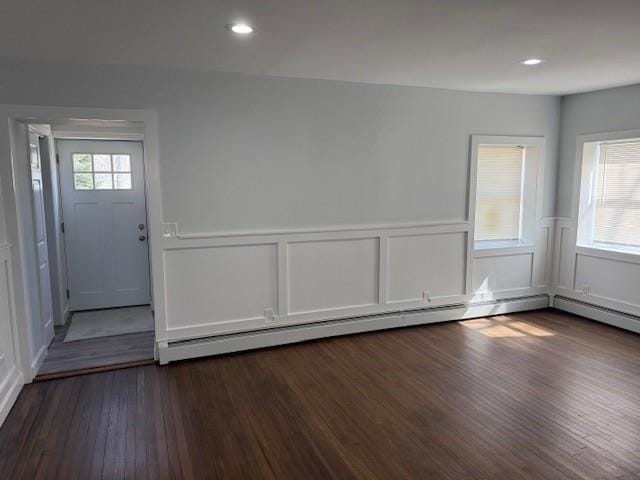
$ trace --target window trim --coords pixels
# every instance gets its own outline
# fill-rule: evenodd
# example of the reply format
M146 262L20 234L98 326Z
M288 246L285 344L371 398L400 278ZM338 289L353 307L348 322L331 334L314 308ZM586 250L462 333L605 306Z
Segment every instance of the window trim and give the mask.
M539 221L541 217L543 199L545 154L545 138L541 136L500 136L472 135L471 148L467 220L470 224L469 239L472 252L493 252L497 251L504 253L519 252L523 250L533 251L535 244ZM478 151L480 146L506 146L519 145L525 147L525 159L529 158L529 162L525 161L523 176L521 212L520 239L500 241L475 241L475 225L478 161Z
M593 237L593 223L595 212L588 199L593 194L593 190L598 161L598 146L603 143L618 143L632 140L640 142L640 129L582 135L578 136L576 150L577 154L575 182L574 187L574 197L573 216L576 220L575 229L575 246L577 251L602 252L602 256L606 258L617 259L621 257L632 258L640 256L640 247L612 244L608 246L603 242L594 242ZM589 218L586 222L583 218Z

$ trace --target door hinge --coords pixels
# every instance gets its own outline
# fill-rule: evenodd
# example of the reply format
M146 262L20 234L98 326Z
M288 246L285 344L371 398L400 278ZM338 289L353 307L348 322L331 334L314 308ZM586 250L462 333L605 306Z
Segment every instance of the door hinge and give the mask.
M61 232L64 233L65 233L65 226L64 222L61 222Z
M66 296L68 300L70 297L70 292L68 288L66 291Z
M59 161L59 155L60 154L56 153L56 162L57 164L61 163Z

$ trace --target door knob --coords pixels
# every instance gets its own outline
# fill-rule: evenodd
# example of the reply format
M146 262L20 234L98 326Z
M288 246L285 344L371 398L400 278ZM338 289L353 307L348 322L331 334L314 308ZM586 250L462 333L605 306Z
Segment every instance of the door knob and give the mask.
M142 223L138 225L139 230L144 230L145 227L144 224L142 224Z
M139 237L139 241L144 241L146 240L146 236L144 235L140 235Z

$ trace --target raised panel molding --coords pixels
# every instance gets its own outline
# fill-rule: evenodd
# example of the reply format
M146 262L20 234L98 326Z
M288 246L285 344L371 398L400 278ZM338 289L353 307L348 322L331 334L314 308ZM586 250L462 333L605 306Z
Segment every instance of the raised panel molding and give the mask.
M573 285L573 273L575 259L572 246L573 230L572 222L568 219L557 219L556 223L554 249L553 276L553 283L557 288L570 289Z
M474 296L491 295L501 292L510 291L519 291L532 287L532 272L534 253L524 253L516 254L507 253L498 256L475 258L474 263L473 290Z
M379 303L379 238L367 238L363 239L331 240L297 242L290 243L287 250L288 274L288 305L290 314L314 312L374 305Z
M16 322L15 307L13 296L13 287L11 271L11 248L9 244L0 245L0 426L3 423L18 395L25 380L20 367L19 348L17 336L18 330Z
M213 247L193 249L176 249L165 251L165 297L168 331L218 324L232 321L263 320L265 309L271 309L275 316L278 312L277 253L277 244L264 244L262 245L248 245Z
M576 246L576 232L574 222L568 218L557 218L556 225L553 270L554 285L553 294L585 304L640 317L640 291L637 286L640 282L640 258L634 255L600 250ZM556 307L570 311L574 304L558 301ZM602 315L589 315L589 317L599 320Z
M514 277L510 285L497 283L497 287L508 288L481 298L474 296L471 288L472 268L478 260L470 257L470 222L342 227L304 231L227 234L178 234L177 224L167 229L162 243L165 275L165 297L166 323L158 335L169 343L347 318L462 304L489 299L546 294L545 287L531 287L533 271L533 251L525 249L526 266L523 270L528 282ZM537 278L547 278L548 272L542 271ZM547 262L542 261L541 268L546 271ZM545 256L549 250L546 243L543 248ZM505 266L507 273L514 266Z
M539 225L533 261L532 285L539 288L550 286L552 282L553 250L555 233L555 219L551 218L543 218Z
M554 280L553 272L556 230L556 219L552 217L543 217L537 223L535 229L535 243L473 250L471 283L472 287L471 295L471 301L484 301L494 299L502 299L541 294L552 293Z
M575 265L575 289L580 295L584 301L630 314L640 316L640 263L593 255L577 254Z
M387 303L416 302L437 303L465 295L466 264L467 236L466 232L397 236L388 238Z

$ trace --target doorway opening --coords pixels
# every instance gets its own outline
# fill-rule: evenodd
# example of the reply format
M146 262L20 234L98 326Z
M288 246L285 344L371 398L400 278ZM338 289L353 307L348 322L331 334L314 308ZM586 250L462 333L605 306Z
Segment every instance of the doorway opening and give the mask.
M144 160L144 129L141 122L67 119L44 124L25 124L28 129L33 241L38 276L37 291L32 294L36 316L40 317L47 348L35 375L35 381L154 362L155 327L153 315Z

